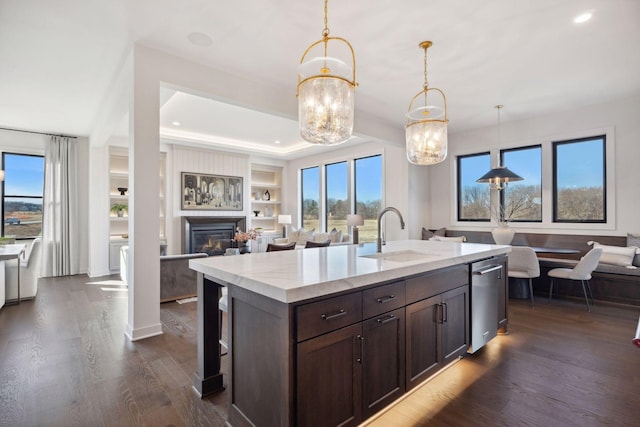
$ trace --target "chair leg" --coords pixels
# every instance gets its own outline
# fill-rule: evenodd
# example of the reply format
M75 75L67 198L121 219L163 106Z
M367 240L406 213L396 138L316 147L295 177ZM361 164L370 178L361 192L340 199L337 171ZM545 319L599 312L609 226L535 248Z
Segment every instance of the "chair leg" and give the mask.
M531 305L533 309L534 306L534 297L532 285L532 278L529 278L529 286L531 301Z
M588 311L590 312L590 308L589 301L587 294L587 292L585 284L585 280L581 280L583 291L585 298L586 303Z
M550 280L549 297L548 301L550 305L551 301L553 288L554 280L552 277Z
M594 306L594 300L592 292L590 285L590 283L587 279L586 283L587 289L590 296L591 301L591 305Z

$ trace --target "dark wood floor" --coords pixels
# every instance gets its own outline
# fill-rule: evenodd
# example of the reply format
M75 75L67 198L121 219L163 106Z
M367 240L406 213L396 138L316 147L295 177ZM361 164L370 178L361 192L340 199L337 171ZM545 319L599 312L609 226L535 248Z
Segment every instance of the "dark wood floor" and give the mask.
M196 304L162 304L163 335L132 343L124 337L127 311L126 290L116 281L75 276L71 278L41 280L37 299L0 309L0 426L168 426L225 425L227 396L224 392L203 400L198 398L191 387L196 365ZM496 425L560 426L637 425L640 418L640 350L630 343L640 314L638 309L598 305L588 314L582 301L555 301L551 306L539 297L534 311L526 300L511 300L510 335L498 337L478 353L464 358L369 423L378 426L409 426L428 425L459 426Z

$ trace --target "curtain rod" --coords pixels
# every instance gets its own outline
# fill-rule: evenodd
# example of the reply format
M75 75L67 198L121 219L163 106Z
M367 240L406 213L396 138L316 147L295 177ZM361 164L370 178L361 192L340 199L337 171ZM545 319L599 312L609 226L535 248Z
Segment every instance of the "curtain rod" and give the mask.
M45 133L41 132L31 131L25 130L15 129L0 127L0 130L4 130L11 131L27 133L44 135L71 138L77 139L77 137L68 135L58 134Z

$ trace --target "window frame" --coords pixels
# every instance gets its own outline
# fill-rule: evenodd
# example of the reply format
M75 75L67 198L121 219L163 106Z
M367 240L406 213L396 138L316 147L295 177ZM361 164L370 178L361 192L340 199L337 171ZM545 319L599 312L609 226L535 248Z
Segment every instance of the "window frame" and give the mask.
M551 141L552 167L552 223L557 224L608 224L608 187L607 164L607 134L603 133L599 135L554 141ZM602 140L602 170L603 174L602 179L603 190L602 199L603 218L600 220L580 220L558 219L558 167L557 148L562 145L573 144L597 140Z
M6 151L2 151L2 170L6 172L6 156L9 155L27 157L35 157L43 159L43 174L42 178L43 186L42 192L40 196L28 195L7 195L5 189L5 182L6 178L2 181L1 190L2 193L0 207L0 214L3 220L0 229L3 237L5 234L5 225L4 221L5 217L5 200L8 198L21 199L19 198L28 199L42 199L42 210L43 220L41 224L40 235L42 235L42 228L44 220L44 199L45 163L44 165L45 155ZM15 240L31 240L39 236L16 236Z
M543 223L544 209L543 187L544 182L543 173L543 151L542 144L532 144L534 145L521 146L501 149L499 155L500 160L499 164L509 167L504 162L504 153L517 151L528 150L535 148L539 148L540 152L540 203L541 215L539 220L525 219L510 219L509 222L512 223L516 222L519 223ZM505 198L505 190L499 192L499 205L502 210L504 208ZM519 172L511 170L516 174Z
M318 184L319 186L319 225L315 232L328 232L327 225L328 220L326 211L327 209L326 166L335 164L346 163L347 169L347 201L349 208L349 214L356 213L357 208L356 203L356 190L355 165L358 160L379 157L381 163L381 167L380 171L381 175L380 204L384 207L384 189L385 183L384 152L373 152L375 153L359 156L353 156L337 157L323 162L306 164L297 168L297 172L299 180L298 193L300 204L298 210L298 225L304 227L303 209L304 195L304 188L303 171L311 169L318 168L319 174Z
M300 176L300 196L299 223L299 227L304 227L304 196L305 198L304 189L304 171L313 169L317 170L318 183L319 187L323 186L322 185L322 177L321 175L322 169L319 165L300 168L299 172ZM320 226L322 223L321 216L322 218L322 208L321 204L322 200L322 193L320 188L318 188L318 198L316 201L318 205L318 225Z
M324 174L324 222L323 226L325 231L329 231L329 222L330 218L329 213L329 199L330 195L328 190L329 170L329 166L339 165L343 164L346 169L346 180L345 184L346 188L346 203L348 207L349 213L353 210L352 205L353 206L350 189L350 169L349 160L342 160L323 164ZM347 228L344 232L348 232L348 226ZM346 224L346 215L345 217L345 222Z
M489 168L491 168L491 151L485 151L477 153L455 155L456 161L456 220L461 223L491 223L491 209L489 212L489 217L485 219L470 219L462 218L462 210L463 206L462 199L462 172L461 161L467 158L485 156L489 156ZM491 193L489 193L490 201L491 203ZM481 175L477 177L480 178Z

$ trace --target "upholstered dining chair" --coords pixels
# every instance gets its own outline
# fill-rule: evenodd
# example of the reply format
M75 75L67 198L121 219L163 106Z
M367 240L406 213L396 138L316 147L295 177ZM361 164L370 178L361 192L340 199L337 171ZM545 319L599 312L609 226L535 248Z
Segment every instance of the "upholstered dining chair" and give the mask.
M534 297L532 283L532 279L540 276L540 268L538 259L536 253L532 248L524 246L513 246L511 251L508 255L508 277L513 278L528 279L529 289L531 301L531 306L534 307Z
M327 241L320 242L310 241L306 241L305 246L305 248L309 248L326 247L330 245L331 241L332 240L325 240Z
M590 311L589 298L590 297L593 306L593 297L590 286L589 281L591 278L591 274L597 266L602 253L602 248L594 248L583 256L573 269L565 268L556 268L549 271L548 275L550 279L549 298L549 303L551 302L552 292L553 291L554 279L560 279L581 281L587 307L588 311Z
M295 241L290 243L281 245L270 243L267 246L266 252L280 251L287 250L291 250L295 249L296 243Z

